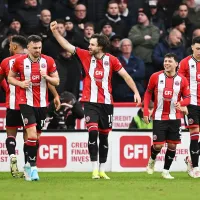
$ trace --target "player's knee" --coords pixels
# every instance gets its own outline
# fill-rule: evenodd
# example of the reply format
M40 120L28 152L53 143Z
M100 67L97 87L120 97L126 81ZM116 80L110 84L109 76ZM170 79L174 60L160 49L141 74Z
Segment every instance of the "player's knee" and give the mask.
M168 149L175 150L176 150L176 148L177 144L172 143L168 143Z
M89 132L89 142L92 143L97 142L98 135L98 131L97 130L93 130Z
M160 151L164 145L165 144L154 144L153 147L156 151Z

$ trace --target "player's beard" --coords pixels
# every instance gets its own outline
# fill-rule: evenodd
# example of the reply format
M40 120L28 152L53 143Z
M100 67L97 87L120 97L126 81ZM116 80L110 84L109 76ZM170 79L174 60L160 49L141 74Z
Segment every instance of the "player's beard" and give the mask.
M41 54L42 53L36 53L32 55L34 58L39 58Z

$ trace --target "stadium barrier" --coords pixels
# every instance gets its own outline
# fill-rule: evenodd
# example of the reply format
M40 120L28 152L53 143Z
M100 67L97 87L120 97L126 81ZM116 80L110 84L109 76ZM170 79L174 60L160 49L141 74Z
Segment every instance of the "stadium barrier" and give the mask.
M66 171L73 172L83 172L92 170L87 147L88 135L86 131L63 132L59 131L50 132L44 131L40 140L40 147L38 153L37 166L38 164L39 171L52 172L62 172ZM152 141L152 135L151 131L142 131L120 130L118 129L111 132L109 136L109 151L107 164L107 171L120 172L134 172L145 171L149 156L150 156L150 149ZM186 166L184 162L184 159L189 153L188 149L190 140L188 132L182 132L182 143L178 145L175 159L171 167L171 171L186 171ZM6 135L5 131L0 131L0 171L9 171L9 156L8 156L5 143ZM24 164L23 147L23 134L19 133L16 140L17 140L16 152L18 159L18 165L21 172ZM164 154L166 150L166 146L157 157L156 168L157 172L163 169Z

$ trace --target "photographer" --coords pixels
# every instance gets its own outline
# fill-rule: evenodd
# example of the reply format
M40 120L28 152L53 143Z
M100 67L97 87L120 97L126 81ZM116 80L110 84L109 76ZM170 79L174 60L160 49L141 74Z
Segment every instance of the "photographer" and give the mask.
M84 115L81 103L77 101L75 96L71 93L66 91L62 93L61 93L60 97L61 105L60 109L57 111L56 110L53 102L51 102L48 108L48 114L47 118L49 121L49 123L47 129L75 129L75 121L78 117L78 119L82 119L84 116Z

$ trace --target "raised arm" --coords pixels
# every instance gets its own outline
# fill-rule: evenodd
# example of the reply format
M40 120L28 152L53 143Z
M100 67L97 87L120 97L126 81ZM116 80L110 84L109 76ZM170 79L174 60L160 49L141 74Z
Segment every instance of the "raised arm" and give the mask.
M55 37L58 42L64 49L73 54L74 54L75 50L75 46L74 46L67 41L63 36L61 36L57 30L57 23L58 22L55 21L51 22L50 27L54 37Z

